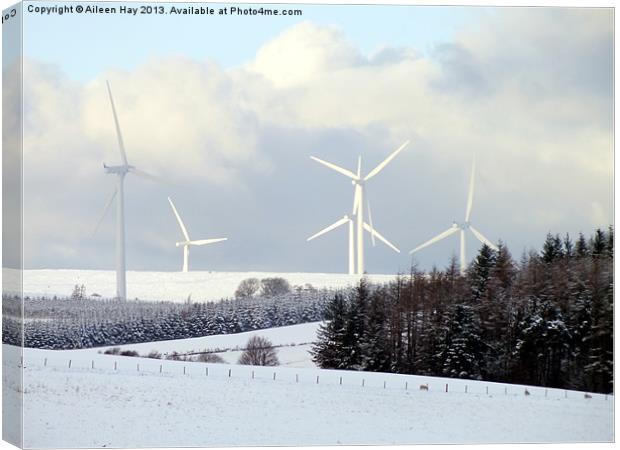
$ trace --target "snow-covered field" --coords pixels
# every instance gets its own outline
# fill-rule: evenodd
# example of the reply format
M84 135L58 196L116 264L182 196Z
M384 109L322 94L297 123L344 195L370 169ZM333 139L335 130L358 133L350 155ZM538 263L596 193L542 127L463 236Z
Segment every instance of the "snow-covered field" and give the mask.
M296 445L456 443L555 442L608 442L613 440L613 397L595 394L589 399L581 392L462 380L392 374L314 369L306 347L297 344L313 341L318 323L239 334L121 346L144 354L154 350L162 352L243 346L251 334L267 336L278 348L278 355L285 366L257 367L125 357L98 353L101 349L58 351L26 349L24 353L24 418L26 447L108 447ZM18 385L10 376L16 369L5 365L3 389L7 400L15 405L19 402ZM19 362L18 349L4 345L2 349ZM225 361L234 362L238 358L230 352ZM428 391L419 389L422 384L428 385Z
M247 278L258 278L283 277L292 285L303 286L308 283L317 288L338 288L354 285L360 280L356 275L324 273L280 273L258 272L208 272L194 271L186 273L180 272L127 271L127 297L131 299L154 300L185 301L191 295L192 301L205 301L218 300L225 297L232 297L240 282ZM34 296L69 296L76 285L85 285L87 295L97 294L110 299L116 295L115 278L115 271L83 270L25 270L23 274L24 294ZM369 280L379 283L393 280L395 275L368 275ZM4 272L3 277L10 276Z
M235 364L238 360L244 347L250 337L255 335L268 338L276 348L279 361L282 366L295 367L316 367L311 358L309 352L311 345L316 339L316 332L321 322L314 322L290 326L259 330L235 334L209 336L196 338L163 341L98 348L76 350L71 353L87 355L101 353L107 349L117 347L123 350L133 350L142 355L146 355L153 351L157 351L164 356L176 352L181 354L220 349L224 351L215 353L224 359L226 363Z

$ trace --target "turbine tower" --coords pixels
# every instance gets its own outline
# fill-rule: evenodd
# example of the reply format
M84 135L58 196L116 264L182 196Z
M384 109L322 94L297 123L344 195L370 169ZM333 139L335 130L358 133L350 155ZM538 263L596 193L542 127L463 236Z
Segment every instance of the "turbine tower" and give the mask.
M472 164L470 180L469 191L467 201L465 218L464 222L460 223L454 222L450 228L410 251L410 255L460 231L460 270L461 276L465 274L466 264L466 244L465 231L470 230L479 241L484 244L497 251L499 248L488 239L470 223L471 212L473 203L474 186L475 170L475 157Z
M125 176L130 173L155 181L162 181L158 178L138 169L134 166L128 164L124 143L116 110L109 82L106 81L107 89L113 115L122 164L114 166L103 165L106 172L117 176L117 186L106 206L100 219L95 228L95 233L115 198L117 207L116 220L116 297L121 300L126 300L126 275L125 242L124 207L124 184Z
M366 175L362 177L362 160L359 156L356 173L311 155L311 159L350 178L354 187L354 194L352 216L347 215L307 239L310 241L343 225L348 223L349 233L349 255L348 274L364 275L364 230L369 231L374 247L376 238L380 240L395 251L400 252L397 248L378 232L374 229L369 201L367 202L369 223L364 221L364 207L365 183L376 175L410 143L408 140Z
M176 243L177 247L183 246L183 265L182 272L189 272L189 247L192 245L196 246L200 246L228 240L225 238L219 238L200 240L196 240L192 241L189 236L186 228L177 210L170 197L168 197L168 200L180 227L185 240Z

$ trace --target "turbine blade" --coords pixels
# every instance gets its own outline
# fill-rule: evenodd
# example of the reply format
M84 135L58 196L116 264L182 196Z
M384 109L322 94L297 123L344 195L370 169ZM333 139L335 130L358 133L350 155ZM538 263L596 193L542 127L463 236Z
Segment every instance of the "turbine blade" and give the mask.
M364 229L370 233L372 235L370 236L375 235L378 239L398 253L400 253L400 250L395 246L391 243L384 237L367 223L365 221L363 224Z
M139 169L134 168L136 167L132 167L128 170L132 173L143 178L156 182L169 185L172 184L167 181L167 180Z
M216 238L212 239L208 239L191 241L188 242L189 245L195 245L199 246L204 245L215 243L225 241L228 239L226 238Z
M341 226L348 222L350 220L348 216L344 216L343 218L330 225L307 239L307 241L310 241Z
M372 219L371 208L370 203L367 196L368 217L369 215L370 228L374 231L371 231L371 239L373 247L376 246L375 236L374 227Z
M112 195L108 201L105 206L102 214L95 227L93 232L93 236L95 235L99 228L101 224L112 204L117 194L117 189L115 189Z
M330 163L313 156L309 157L319 163L324 165L329 168L338 172L352 179L356 180L360 179L354 173L346 169L340 167L332 163Z
M497 251L499 250L497 246L494 244L481 233L476 229L473 226L469 225L469 228L479 241L487 245L494 250Z
M452 226L447 230L434 237L417 247L410 251L410 255L443 239L459 231L460 227Z
M376 175L393 159L408 145L410 141L407 141L403 144L370 172L364 179L366 181L370 179Z
M168 200L179 224L186 241L190 241L190 239L187 231L183 222L172 201L170 197L168 197Z
M116 110L113 98L109 81L106 81L107 87L108 92L113 114L118 141L122 160L124 165L128 165L125 149L124 143Z
M475 167L476 163L475 156L472 165L471 173L470 178L470 183L467 202L465 221L466 222L470 221L471 212L473 201L474 187Z

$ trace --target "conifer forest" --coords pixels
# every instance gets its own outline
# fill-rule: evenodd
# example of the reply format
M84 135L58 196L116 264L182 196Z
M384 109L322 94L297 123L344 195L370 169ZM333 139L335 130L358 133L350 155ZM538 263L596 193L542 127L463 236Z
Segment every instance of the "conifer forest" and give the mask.
M363 281L348 295L336 294L325 312L327 321L321 326L317 343L313 349L313 360L322 368L381 371L526 384L609 393L613 391L613 230L610 226L608 231L597 230L589 240L580 234L575 242L570 236L548 235L540 252L525 253L516 262L506 245L499 244L499 252L483 246L465 275L461 277L455 257L446 269L424 273L413 268L409 275L399 277L388 285L373 288Z

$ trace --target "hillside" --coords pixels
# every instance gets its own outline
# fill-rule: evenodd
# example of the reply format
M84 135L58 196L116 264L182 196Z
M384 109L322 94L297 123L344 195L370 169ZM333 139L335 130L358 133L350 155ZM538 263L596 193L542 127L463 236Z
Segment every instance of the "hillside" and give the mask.
M580 392L464 380L379 373L311 369L307 352L299 367L257 367L162 360L104 355L94 350L59 351L26 349L24 355L24 423L28 430L25 445L31 447L104 447L273 445L398 444L432 443L587 442L613 441L613 398L597 394L587 398ZM126 346L141 350L192 349L211 345L230 346L245 342L246 334ZM276 344L292 343L312 336L314 324L304 324L305 330L292 328L262 331ZM10 402L18 401L16 384L6 378L11 371L4 370L4 394ZM291 363L291 357L280 352L284 364ZM4 345L2 350L15 353L17 348ZM295 345L287 347L305 354L305 350ZM419 389L423 384L428 386L428 391Z
M232 364L236 363L245 345L250 337L255 335L268 338L277 349L278 357L281 365L291 367L316 367L311 358L309 352L311 345L316 340L316 332L320 322L302 324L233 334L209 336L204 337L122 345L114 347L100 347L74 351L70 353L87 355L103 353L106 349L117 348L124 350L132 350L137 352L142 356L154 351L161 353L165 357L174 352L181 354L190 354L207 350L216 354L223 358L225 362Z

